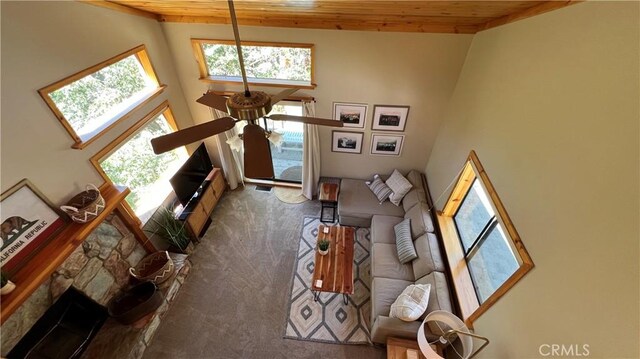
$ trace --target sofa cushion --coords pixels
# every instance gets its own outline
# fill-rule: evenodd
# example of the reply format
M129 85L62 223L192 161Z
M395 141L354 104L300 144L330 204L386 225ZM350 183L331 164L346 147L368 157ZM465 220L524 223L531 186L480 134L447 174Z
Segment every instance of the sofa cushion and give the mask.
M372 192L377 198L380 204L384 202L391 195L392 191L380 177L376 174L374 177L373 181L369 182L365 182Z
M396 206L390 202L386 201L380 204L376 197L367 186L364 180L348 179L341 179L340 194L338 204L338 213L340 217L340 223L346 225L356 225L366 227L371 226L371 219L373 215L385 215L402 217L405 214L403 208ZM343 217L349 218L352 223L343 223Z
M418 278L422 277L434 271L445 272L445 267L444 262L442 257L438 240L435 234L431 233L425 233L414 241L414 245L418 258L414 259L412 263L415 277Z
M394 227L397 253L400 263L405 264L410 262L417 258L418 258L413 242L411 234L410 219L405 219Z
M402 199L412 187L411 183L398 171L394 170L390 177L384 182L390 187L393 192L389 198L389 199L394 205L399 206Z
M446 278L444 273L435 271L427 275L422 277L415 281L416 284L431 284L430 296L426 312L419 319L423 320L425 316L435 310L444 310L452 312L452 303ZM435 329L431 327L432 331L436 332L437 326Z
M408 218L411 220L411 230L413 238L416 239L420 236L426 232L434 233L434 228L432 220L426 203L421 203L411 208L404 216L405 219Z
M378 315L389 316L391 306L402 292L410 285L415 283L409 281L378 277L374 277L372 281L371 294L372 307L371 318L371 323L373 323Z
M426 310L429 297L430 288L431 284L414 284L408 286L398 297L391 306L390 309L389 317L396 318L406 321L416 321Z
M412 188L405 196L402 201L403 208L406 212L414 206L419 203L427 203L426 195L424 190L419 188Z
M425 190L424 185L423 187L422 174L416 170L412 170L406 175L406 179L411 183L413 188L415 188Z
M376 317L371 329L371 338L372 342L380 344L386 344L387 340L389 337L410 339L416 341L418 331L422 321L405 322L399 319L380 315ZM425 333L426 337L429 342L437 341L441 335L437 335L432 334L429 328L425 328Z
M374 277L380 277L410 281L415 280L411 263L405 264L401 264L398 258L395 244L376 243L371 246L371 275Z
M372 243L385 243L392 244L396 243L395 238L394 226L404 220L402 217L391 216L373 215L371 222L371 239Z

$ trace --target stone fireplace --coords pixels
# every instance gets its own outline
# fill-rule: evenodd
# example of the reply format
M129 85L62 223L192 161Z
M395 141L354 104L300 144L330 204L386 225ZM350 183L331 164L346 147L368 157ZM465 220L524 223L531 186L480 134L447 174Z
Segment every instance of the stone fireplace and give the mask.
M146 255L146 251L137 241L118 215L110 214L89 236L56 270L3 324L0 328L2 333L1 350L2 356L6 356L9 352L37 321L58 299L68 288L72 287L102 306L129 284L128 267L135 266Z

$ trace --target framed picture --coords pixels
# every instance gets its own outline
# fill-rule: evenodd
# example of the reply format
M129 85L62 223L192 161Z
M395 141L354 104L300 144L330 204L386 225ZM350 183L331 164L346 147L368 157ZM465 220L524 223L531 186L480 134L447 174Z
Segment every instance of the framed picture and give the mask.
M409 110L409 106L398 106L376 105L374 107L372 130L395 131L402 132L404 131Z
M371 154L377 155L400 156L402 149L404 139L405 135L392 135L376 134L372 134L371 147Z
M361 128L365 128L366 115L368 104L362 104L342 103L334 102L334 120L342 121L344 127Z
M0 259L0 264L6 273L13 274L25 264L31 256L64 227L68 218L52 204L30 181L25 179L5 192L0 197L0 211L1 227L0 236L1 240Z
M364 136L364 132L354 132L332 131L332 151L335 152L353 153L360 154L362 151L362 144Z

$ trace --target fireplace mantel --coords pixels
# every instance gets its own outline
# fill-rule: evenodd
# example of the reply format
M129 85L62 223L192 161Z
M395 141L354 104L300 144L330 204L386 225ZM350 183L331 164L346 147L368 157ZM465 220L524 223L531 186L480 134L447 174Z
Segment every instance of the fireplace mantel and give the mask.
M70 223L29 260L28 264L23 267L12 277L12 281L16 283L16 289L9 294L2 296L2 305L0 311L0 324L4 323L31 294L42 284L89 235L95 228L97 228L114 209L134 235L137 240L147 252L153 252L155 249L140 228L136 218L131 215L124 199L131 191L127 188L106 183L100 187L100 191L105 201L105 209L93 220L84 224Z

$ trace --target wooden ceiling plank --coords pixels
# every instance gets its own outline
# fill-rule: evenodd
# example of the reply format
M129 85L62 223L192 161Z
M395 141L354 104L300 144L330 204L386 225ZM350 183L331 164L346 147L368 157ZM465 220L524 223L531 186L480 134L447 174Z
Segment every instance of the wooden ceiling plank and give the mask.
M259 19L246 19L242 21L239 20L240 25L253 26L284 27L318 29L351 30L392 32L453 33L472 34L478 31L478 26L474 25L459 25L428 23L388 23L353 21L344 21L312 20L298 21L294 19L269 20ZM229 24L228 18L213 17L180 16L161 16L160 21L167 22L198 23Z
M399 15L467 17L471 16L488 17L497 18L513 12L518 12L538 4L542 1L387 1L371 1L364 3L360 1L317 1L305 6L298 6L298 3L279 0L254 2L236 1L236 11L239 17L246 13L281 13L292 17L302 13L321 14L331 14L360 16L364 14ZM170 1L159 0L145 1L113 0L114 2L143 9L150 12L165 15L220 16L228 13L227 3L222 1L210 2Z
M235 0L237 17L240 25L373 31L473 33L557 9L580 1L451 1L430 0L426 1L391 1L371 0L366 2L359 0ZM227 1L214 0L78 0L86 3L165 22L176 22L230 24Z
M159 21L159 15L154 13L143 10L137 8L131 7L108 1L102 0L77 0L83 3L97 6L110 9L129 14L143 17L153 19Z
M566 1L550 1L542 3L519 12L514 13L489 21L482 25L479 31L485 30L500 26L544 13L585 1L583 0L570 0Z
M341 23L345 22L386 24L390 26L394 24L439 24L456 26L457 25L481 25L490 20L490 18L460 17L453 18L436 16L432 17L404 16L391 16L369 15L356 18L345 16L310 15L300 16L293 18L281 15L261 14L254 14L256 15L238 17L238 22L240 26L253 24L257 21L264 23L275 22L273 23L292 22L302 23L305 22L324 22ZM214 16L214 18L227 18L224 16Z

